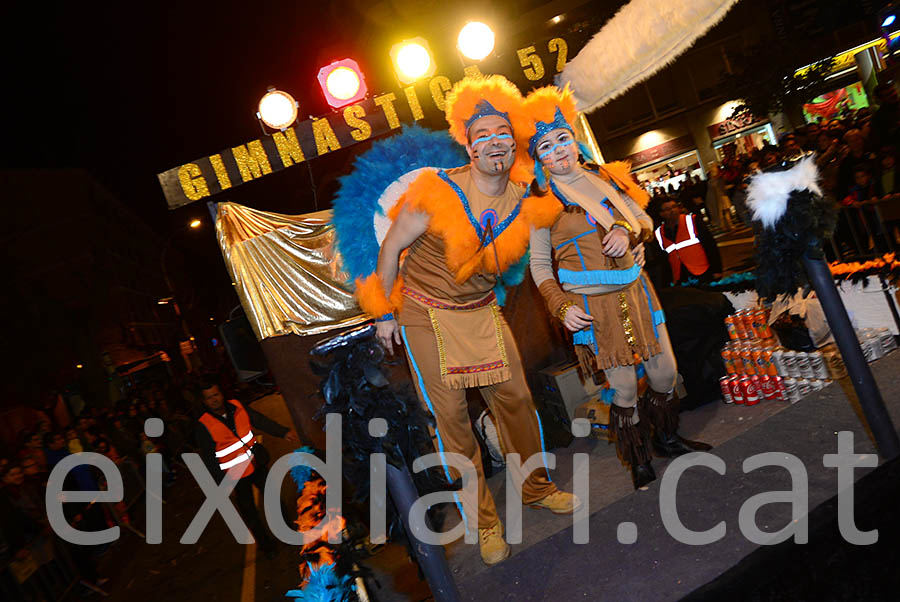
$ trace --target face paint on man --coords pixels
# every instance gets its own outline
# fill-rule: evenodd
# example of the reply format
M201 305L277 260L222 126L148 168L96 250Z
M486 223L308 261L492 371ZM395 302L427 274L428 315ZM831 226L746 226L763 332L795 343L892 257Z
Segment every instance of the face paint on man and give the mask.
M468 133L469 144L466 148L474 169L489 175L497 175L508 172L512 167L515 157L516 145L512 130L508 122L498 115L488 115L475 121L471 126Z
M541 164L553 174L558 175L564 175L570 173L577 165L578 152L577 145L571 131L566 128L559 128L546 133L538 142L535 151Z

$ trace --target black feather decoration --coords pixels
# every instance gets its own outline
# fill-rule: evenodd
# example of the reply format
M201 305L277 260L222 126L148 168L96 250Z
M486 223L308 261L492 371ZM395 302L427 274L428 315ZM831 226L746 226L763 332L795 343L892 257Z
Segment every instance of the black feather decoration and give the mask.
M808 291L809 281L802 262L804 254L821 257L823 241L830 237L835 227L836 211L834 203L821 195L816 181L818 176L813 161L808 158L795 163L781 164L751 179L748 201L754 214L756 235L756 291L762 299L770 301L782 294L795 295L799 288Z
M322 377L320 389L325 402L315 415L315 419L323 419L331 412L342 414L343 475L354 491L352 502L367 502L370 491L370 455L376 453L384 453L387 462L395 467L408 469L420 495L457 488L458 484L450 484L439 467L416 473L412 472L412 461L435 450L429 427L434 425L433 417L424 411L408 380L404 383L391 382L389 368L384 349L374 337L374 327L368 324L318 344L311 352L314 372ZM402 522L390 503L387 520L389 538L403 536ZM369 433L369 422L376 418L384 419L389 427L384 437L372 437ZM440 529L442 514L437 507L428 512L434 529Z

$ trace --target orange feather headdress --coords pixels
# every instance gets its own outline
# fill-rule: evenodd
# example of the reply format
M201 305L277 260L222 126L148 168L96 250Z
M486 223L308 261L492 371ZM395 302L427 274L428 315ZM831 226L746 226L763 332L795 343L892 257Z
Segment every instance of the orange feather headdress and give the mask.
M448 122L450 135L461 145L468 145L468 127L471 123L471 119L479 110L479 104L486 100L497 112L505 113L512 128L517 147L515 161L510 176L513 181L524 183L531 180L530 161L527 155L527 142L534 132L534 123L524 110L524 99L519 90L512 82L500 75L467 77L456 83L447 95L445 115Z
M529 149L533 148L541 137L553 129L564 127L573 128L577 117L576 106L574 96L567 85L562 89L552 85L537 89L528 94L525 103L525 109L532 123L532 131L529 140ZM566 123L560 122L560 116Z

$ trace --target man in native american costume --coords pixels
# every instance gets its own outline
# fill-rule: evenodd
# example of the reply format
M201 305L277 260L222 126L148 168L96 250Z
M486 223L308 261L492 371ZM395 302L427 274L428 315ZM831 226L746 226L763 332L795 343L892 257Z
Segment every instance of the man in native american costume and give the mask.
M535 125L527 147L535 162L535 193L564 209L549 227L536 226L531 238L531 273L552 314L572 333L576 354L585 379L601 369L615 392L609 418L621 460L630 466L636 490L656 478L651 463L651 426L653 431L653 447L660 456L671 457L693 451L711 449L705 444L685 440L677 435L679 401L674 391L678 371L661 307L652 284L642 274L642 254L639 245L653 237L653 222L641 207L647 203L647 194L632 181L627 163L588 166L579 164L579 149L572 126L577 115L571 92L551 86L533 91L526 100L526 108ZM639 399L635 365L643 362L650 386ZM556 274L551 266L554 252L557 263ZM550 172L549 187L544 168Z
M390 212L393 222L381 246L375 274L357 281L357 298L363 310L377 319L378 336L390 351L394 342L405 347L419 397L436 419L435 442L439 454L459 453L471 462L477 475L477 500L461 490L461 513L467 529L478 528L481 556L486 564L497 564L510 554L494 501L485 483L479 447L470 426L465 389L478 388L493 414L503 450L520 454L523 461L543 451L540 426L515 342L499 307L493 290L503 272L524 257L531 229L550 226L560 209L540 200L524 197L526 188L514 182L517 167L521 180L531 179L521 163L529 161L518 141L526 140L533 127L522 111L524 100L516 87L501 76L462 79L448 94L446 112L452 138L465 147L471 163L453 170L422 170ZM557 490L545 467L527 473L509 464L520 486L523 503L562 514L573 513L581 504L574 495ZM459 472L448 466L448 477L459 478ZM401 254L407 252L400 268Z

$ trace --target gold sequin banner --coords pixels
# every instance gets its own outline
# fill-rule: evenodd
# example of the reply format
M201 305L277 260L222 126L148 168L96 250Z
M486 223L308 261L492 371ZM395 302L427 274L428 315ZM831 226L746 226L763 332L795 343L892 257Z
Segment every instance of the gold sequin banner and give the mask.
M349 276L342 270L330 211L294 216L261 211L230 202L219 203L216 224L217 237L228 269L249 320L259 340L287 334L310 335L361 323L367 319L357 305L347 282Z
M174 209L326 154L341 150L368 139L384 135L401 127L402 123L422 122L434 127L446 127L444 117L445 97L453 82L470 72L479 72L479 68L473 65L449 75L435 75L398 90L377 94L334 112L299 122L284 130L175 167L157 175L170 209ZM552 83L554 77L590 36L587 30L547 39L519 48L513 53L499 53L480 64L484 73L502 73L527 93L530 88Z

